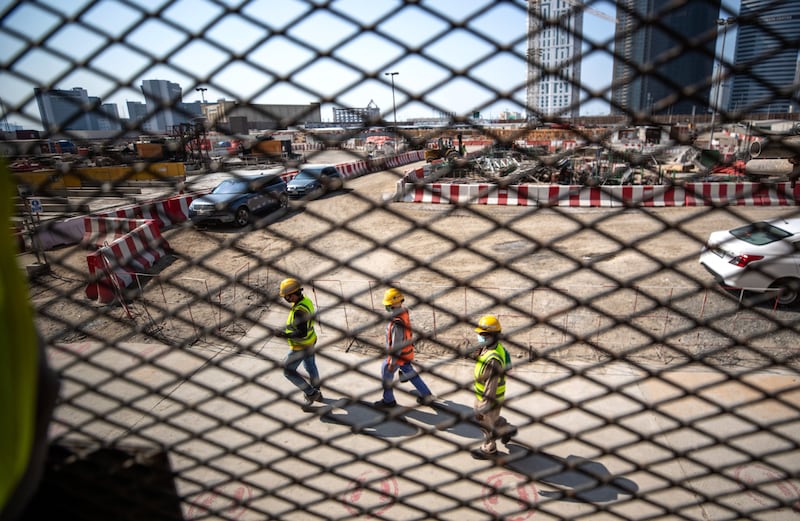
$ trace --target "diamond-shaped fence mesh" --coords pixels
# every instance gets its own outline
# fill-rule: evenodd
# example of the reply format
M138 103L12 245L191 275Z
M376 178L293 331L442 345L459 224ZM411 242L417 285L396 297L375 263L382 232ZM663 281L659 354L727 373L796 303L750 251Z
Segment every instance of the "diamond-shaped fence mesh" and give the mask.
M24 519L441 519L797 519L800 514L800 405L798 293L800 289L800 213L797 209L797 75L784 82L772 59L788 53L796 71L800 13L793 2L729 2L427 1L52 1L0 2L4 152L17 185L18 264L28 276L30 303L44 355L57 381L39 379L39 402L54 401L43 442L33 447L29 466L41 468L41 477L15 474L2 499ZM338 174L299 198L286 189L311 165L329 165ZM385 306L389 288L402 292L415 356L409 363L401 315ZM251 195L209 200L211 189L243 179ZM303 288L299 305L284 298L280 287L289 277ZM127 100L127 119L102 102ZM497 338L509 356L486 360ZM297 307L310 306L314 338ZM11 129L12 123L42 128L36 135ZM493 385L504 378L506 396L499 402ZM100 93L60 90L90 84ZM25 406L25 391L3 389ZM34 349L11 339L7 351ZM612 115L590 115L593 103ZM481 327L491 347L477 343ZM400 378L411 367L420 379Z

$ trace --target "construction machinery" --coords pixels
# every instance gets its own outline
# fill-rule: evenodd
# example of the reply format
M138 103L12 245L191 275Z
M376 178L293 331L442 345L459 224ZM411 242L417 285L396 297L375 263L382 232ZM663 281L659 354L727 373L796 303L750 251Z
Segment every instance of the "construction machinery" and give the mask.
M450 161L462 157L461 135L459 134L458 138L459 142L458 148L453 144L451 140L447 139L439 138L433 147L426 148L424 156L426 162L431 162L435 160L443 159Z

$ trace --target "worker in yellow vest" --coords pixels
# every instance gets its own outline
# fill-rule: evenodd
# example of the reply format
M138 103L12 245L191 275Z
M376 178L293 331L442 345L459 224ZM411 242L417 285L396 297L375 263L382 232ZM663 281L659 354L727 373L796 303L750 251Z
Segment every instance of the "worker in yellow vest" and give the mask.
M483 434L483 441L480 449L474 449L471 453L474 459L489 459L495 457L497 453L496 441L500 439L506 445L517 431L501 414L506 390L506 376L511 367L510 356L499 340L502 329L498 318L492 315L487 315L481 318L475 330L478 335L478 348L475 353L477 361L474 371L474 388L476 395L474 407L475 418Z
M433 403L434 397L430 390L411 364L414 358L413 332L411 326L408 309L402 305L404 301L404 294L396 288L390 288L384 293L383 304L390 317L386 332L386 342L387 356L384 360L381 367L383 394L383 398L373 404L378 409L390 409L397 405L392 386L395 373L399 371L401 381L410 381L418 391L417 403L421 405L429 405Z
M284 330L275 332L276 336L286 339L290 349L284 361L284 376L303 392L306 406L310 405L317 401L322 401L322 394L320 388L320 378L315 359L315 349L317 338L315 327L314 306L310 299L303 295L303 289L300 283L294 278L287 278L281 282L279 294L292 306L288 316ZM307 381L297 370L301 362L309 377Z
M0 235L0 319L3 325L0 329L0 437L0 520L28 519L25 512L36 492L45 471L49 447L48 432L60 385L57 374L48 366L45 349L37 334L27 281L17 264L16 249L10 233L3 231ZM4 158L0 156L0 223L10 223L14 206L13 199L17 194L13 178Z

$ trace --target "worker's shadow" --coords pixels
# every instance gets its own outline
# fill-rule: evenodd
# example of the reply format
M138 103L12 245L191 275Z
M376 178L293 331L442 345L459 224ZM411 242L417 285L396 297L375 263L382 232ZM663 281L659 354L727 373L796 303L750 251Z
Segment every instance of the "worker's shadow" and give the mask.
M474 412L472 408L449 400L438 400L433 404L426 406L420 406L406 412L405 416L410 420L432 426L437 430L454 434L466 438L479 439L483 436L474 419ZM427 411L434 411L433 413Z
M303 408L307 412L317 414L322 422L346 426L355 434L362 434L384 438L405 437L416 435L420 429L406 421L403 417L402 407L386 411L377 409L370 403L363 401L344 398L337 400L325 398L322 405Z
M339 424L349 427L353 433L370 435L380 437L399 437L417 435L420 429L426 429L422 424L429 425L440 431L449 432L466 438L481 438L481 433L473 419L473 413L471 408L449 401L439 401L433 406L399 407L387 410L376 409L371 403L343 398L338 400L324 399L323 404L304 408L308 412L317 414L322 422Z
M518 443L513 442L508 445L509 452L505 466L538 482L554 486L555 490L538 490L539 495L555 500L599 503L617 500L622 496L633 496L638 490L638 485L630 479L613 476L603 464L574 455L563 458L538 452Z

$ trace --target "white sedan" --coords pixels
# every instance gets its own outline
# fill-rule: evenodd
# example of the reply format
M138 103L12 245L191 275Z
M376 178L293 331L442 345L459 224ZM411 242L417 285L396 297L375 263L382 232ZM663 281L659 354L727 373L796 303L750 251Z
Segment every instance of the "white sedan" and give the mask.
M778 303L787 306L800 302L800 218L781 218L749 224L730 230L712 232L700 256L700 262L722 286L731 289L759 292L774 292Z

